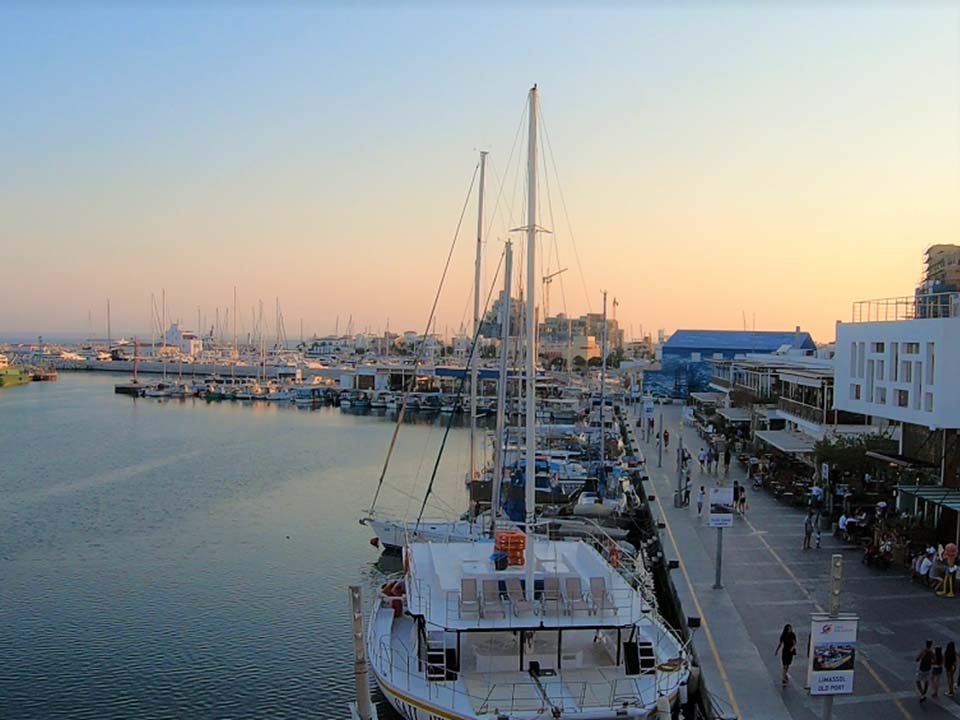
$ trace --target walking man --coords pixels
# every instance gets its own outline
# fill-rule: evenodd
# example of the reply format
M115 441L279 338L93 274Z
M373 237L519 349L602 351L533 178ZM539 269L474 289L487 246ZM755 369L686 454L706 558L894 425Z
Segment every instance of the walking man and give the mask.
M804 536L802 549L805 550L811 549L811 543L814 526L814 514L813 510L809 510L804 522Z
M706 453L704 448L700 448L698 455L698 460L700 468L701 473L704 472L704 465L706 458Z
M683 504L685 507L690 505L690 497L692 485L690 475L690 469L688 466L685 472L685 481L683 497Z
M740 499L742 491L738 481L734 481L733 488L733 492L734 510L739 513L740 507Z
M933 649L933 640L927 640L924 649L922 649L916 658L918 665L918 670L916 676L916 686L919 693L919 701L923 702L926 700L934 656Z
M705 487L701 485L697 498L697 513L698 517L702 517L702 512L703 506L705 499Z
M729 475L729 471L731 460L731 453L728 445L724 451L723 461L724 467L724 475L727 476Z

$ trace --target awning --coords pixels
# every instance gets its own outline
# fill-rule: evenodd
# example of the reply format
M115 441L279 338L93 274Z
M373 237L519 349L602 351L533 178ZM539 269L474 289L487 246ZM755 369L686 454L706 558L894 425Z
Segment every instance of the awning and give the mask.
M877 451L869 450L864 454L868 457L892 464L905 469L938 469L938 466L925 461L899 454L891 453L884 453Z
M777 449L785 453L792 454L807 454L813 452L816 441L811 437L799 432L794 432L782 430L768 431L756 431L755 436Z
M696 401L705 404L709 404L718 405L726 401L726 396L724 393L714 392L691 392L691 398Z
M947 508L956 512L960 512L960 489L926 485L898 485L897 490L904 495L910 495L922 500Z
M735 407L731 408L721 408L717 410L718 414L729 422L734 423L749 423L751 420L751 412L748 408Z

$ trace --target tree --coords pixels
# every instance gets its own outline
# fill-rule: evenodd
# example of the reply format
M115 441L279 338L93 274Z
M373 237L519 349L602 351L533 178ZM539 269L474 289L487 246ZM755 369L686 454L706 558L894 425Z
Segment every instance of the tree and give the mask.
M839 436L821 439L815 444L814 453L818 469L824 462L830 466L831 479L838 478L848 475L861 481L865 473L870 472L873 463L867 455L868 450L885 454L897 452L897 443L891 438L878 434Z
M579 369L585 368L586 360L582 356L578 355L573 358L573 364L574 368Z
M587 361L588 366L596 368L600 367L602 364L600 357L592 357Z
M621 351L617 350L609 354L607 358L607 366L610 368L619 368L623 358Z
M565 366L564 358L560 357L555 357L550 363L550 367L555 370L563 370Z

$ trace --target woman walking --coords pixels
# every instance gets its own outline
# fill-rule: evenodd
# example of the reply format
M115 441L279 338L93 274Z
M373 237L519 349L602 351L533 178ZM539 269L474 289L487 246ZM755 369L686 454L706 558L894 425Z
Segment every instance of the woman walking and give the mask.
M931 678L932 697L937 697L941 679L944 668L944 656L941 646L936 646L934 650Z
M796 648L797 638L790 624L786 624L783 629L775 653L780 655L782 663L782 686L786 687L788 683L788 677L789 669L793 659L796 654Z
M954 641L950 641L947 645L944 654L944 666L947 684L947 697L953 697L955 692L955 675L957 668L957 655Z

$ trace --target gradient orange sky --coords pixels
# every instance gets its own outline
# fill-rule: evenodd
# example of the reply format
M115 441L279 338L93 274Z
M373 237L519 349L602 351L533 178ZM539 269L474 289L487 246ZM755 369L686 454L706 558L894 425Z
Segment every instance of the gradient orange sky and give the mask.
M343 330L351 314L355 330L422 330L479 148L489 149L495 174L514 176L508 159L528 86L540 83L544 116L582 264L582 280L553 177L541 224L555 229L560 266L571 268L552 288L551 311L599 311L602 288L619 299L618 317L626 329L740 328L743 314L759 329L805 328L819 341L832 340L835 319L849 320L853 300L911 293L921 273L922 250L932 243L960 241L960 9L954 4L746 5L608 6L596 10L435 5L274 7L179 4L171 8L109 4L5 6L0 11L0 87L6 106L0 118L0 214L4 251L0 266L0 333L87 331L89 313L102 336L105 299L111 298L114 336L149 330L149 296L165 287L170 313L195 326L198 306L211 323L215 306L228 307L237 285L246 326L259 297L269 318L279 295L291 338L303 317L308 334ZM475 209L471 200L436 328L453 330L469 318ZM492 220L488 253L498 254L509 217ZM509 181L502 199L520 225L521 202ZM488 204L500 190L491 176Z

